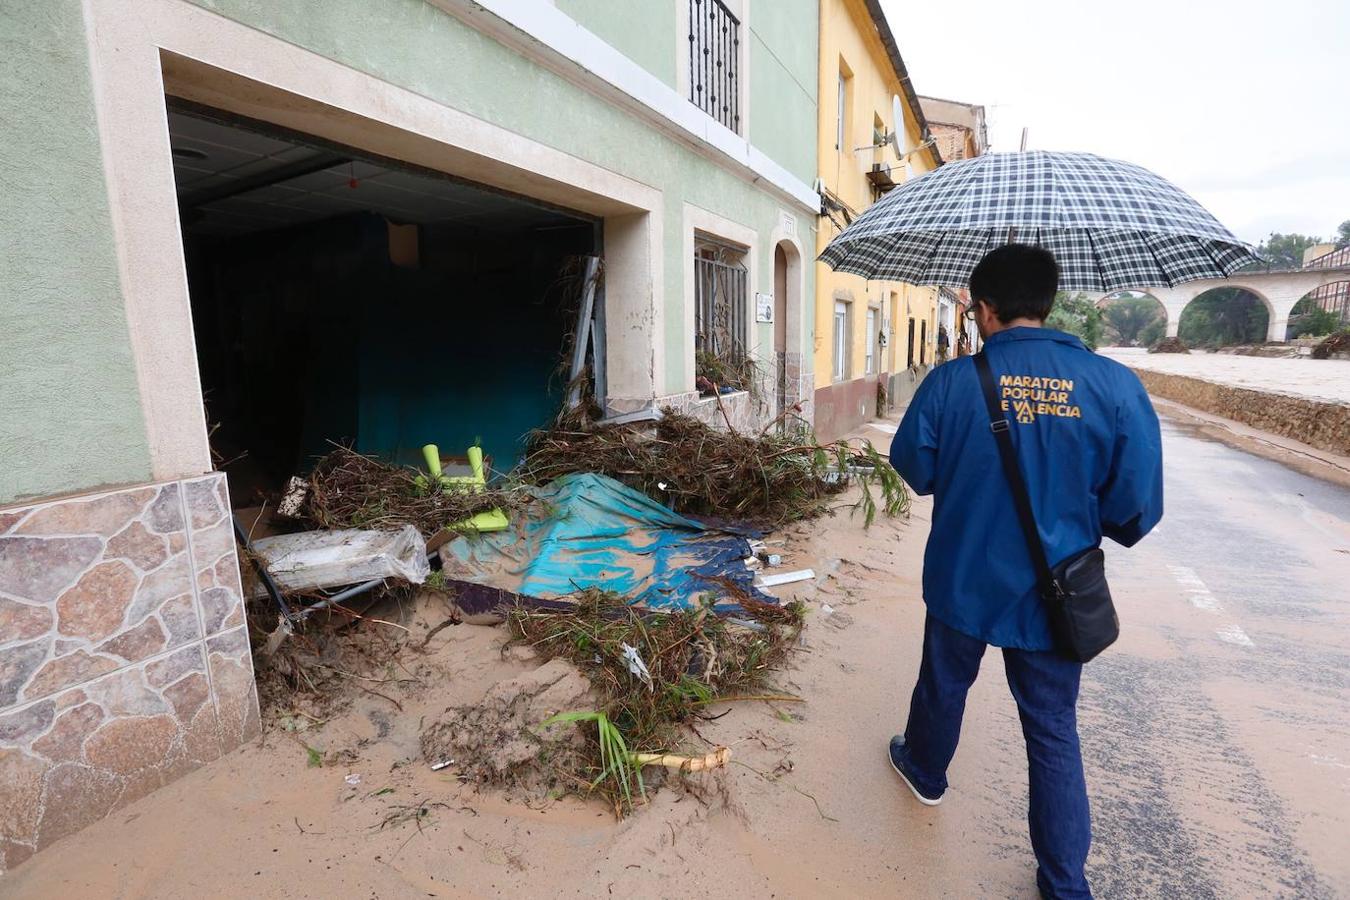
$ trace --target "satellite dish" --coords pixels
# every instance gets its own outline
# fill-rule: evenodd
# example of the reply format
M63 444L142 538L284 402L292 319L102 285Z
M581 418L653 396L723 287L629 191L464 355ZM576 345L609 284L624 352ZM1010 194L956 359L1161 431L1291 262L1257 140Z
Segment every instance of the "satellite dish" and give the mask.
M904 114L904 107L899 95L892 95L892 128L889 138L890 145L898 158L903 158L903 136L905 131Z

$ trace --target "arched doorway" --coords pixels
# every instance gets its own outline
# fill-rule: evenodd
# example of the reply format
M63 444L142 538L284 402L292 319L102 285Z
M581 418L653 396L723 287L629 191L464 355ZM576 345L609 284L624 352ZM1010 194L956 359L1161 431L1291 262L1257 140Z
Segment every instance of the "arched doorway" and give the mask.
M801 370L802 364L801 341L802 253L793 241L784 239L777 242L774 249L773 300L773 350L775 415L781 421L785 419L788 409L801 400Z
M1266 298L1250 289L1238 287L1217 287L1199 294L1185 306L1179 318L1179 338L1189 346L1213 348L1266 342L1272 309Z

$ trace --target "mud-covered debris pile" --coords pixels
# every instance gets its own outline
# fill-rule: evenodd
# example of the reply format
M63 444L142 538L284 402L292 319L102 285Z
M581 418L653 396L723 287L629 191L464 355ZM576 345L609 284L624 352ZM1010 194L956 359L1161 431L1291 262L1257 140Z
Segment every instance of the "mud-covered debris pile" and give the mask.
M602 712L618 729L631 753L691 752L701 756L708 747L681 748L690 736L679 727L710 704L722 700L794 700L765 685L796 643L804 620L800 604L777 606L742 597L743 619L717 617L707 605L684 611L659 614L628 605L622 597L593 590L584 593L573 610L516 609L508 619L512 633L554 664L563 661L589 681L589 705L577 708ZM552 760L575 785L594 785L621 809L616 786L608 779L594 729L582 727L586 740L581 757Z
M452 488L441 489L436 482L429 483L416 469L388 464L340 446L322 459L309 477L309 493L303 508L304 517L320 528L394 529L409 524L428 537L455 523L493 509L509 510L522 508L530 503L528 494L518 489L471 491Z
M1311 354L1314 359L1330 359L1335 354L1341 354L1350 353L1350 329L1344 329L1329 336L1317 344L1313 349Z
M368 692L377 682L387 681L392 668L400 675L382 691L399 691L412 684L399 681L406 673L397 664L410 638L404 625L388 622L384 617L399 617L399 608L411 608L413 593L409 587L397 584L376 594L380 601L363 616L337 605L286 629L278 628L277 611L266 596L252 597L245 603L260 705L265 723L298 711L316 721L329 719L347 707L356 696Z
M1149 353L1183 353L1188 354L1190 351L1189 347L1178 337L1167 337L1160 341L1149 349Z
M442 718L424 731L420 740L424 758L432 767L453 766L457 772L479 782L528 787L549 787L565 772L577 767L583 754L584 740L575 728L568 725L542 725L559 713L594 707L590 682L568 661L557 658L532 671L494 686L478 704L448 708Z
M534 434L529 454L517 474L528 483L542 484L572 472L596 472L624 482L684 514L777 525L823 513L832 497L842 491L853 477L882 491L882 507L889 514L900 514L909 502L903 483L869 443L860 450L842 442L823 446L802 435L769 433L754 435L716 429L699 420L666 409L658 422L605 426L585 426L564 424Z

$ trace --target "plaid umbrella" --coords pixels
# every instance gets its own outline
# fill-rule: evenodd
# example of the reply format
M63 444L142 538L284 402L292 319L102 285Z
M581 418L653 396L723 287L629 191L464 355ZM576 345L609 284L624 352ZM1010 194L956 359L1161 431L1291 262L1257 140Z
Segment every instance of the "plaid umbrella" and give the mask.
M1124 289L1174 285L1203 278L1223 278L1260 258L1184 191L1142 167L1085 153L1033 151L1017 153L996 153L949 164L895 188L836 237L819 257L834 269L870 279L963 287L984 253L1009 241L1009 229L1015 229L1015 241L1043 246L1054 253L1061 267L1061 290L1110 292Z

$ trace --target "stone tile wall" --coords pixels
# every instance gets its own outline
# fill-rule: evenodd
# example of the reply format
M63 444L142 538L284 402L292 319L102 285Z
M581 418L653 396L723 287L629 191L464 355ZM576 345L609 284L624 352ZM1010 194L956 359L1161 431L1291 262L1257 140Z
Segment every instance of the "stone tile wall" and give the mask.
M259 731L258 711L229 506L222 473L197 478L0 511L0 871L244 742Z
M769 417L767 403L759 403L746 391L722 395L720 407L716 397L701 397L694 393L683 407L672 405L686 414L698 419L717 429L725 430L728 418L735 430L744 433L757 434Z

